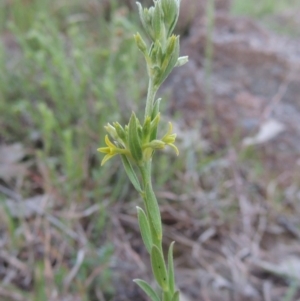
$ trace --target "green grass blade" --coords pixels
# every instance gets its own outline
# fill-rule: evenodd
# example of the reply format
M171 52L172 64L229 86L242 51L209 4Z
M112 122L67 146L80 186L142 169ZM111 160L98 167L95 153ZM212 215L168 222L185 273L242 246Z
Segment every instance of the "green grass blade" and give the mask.
M175 281L174 270L173 253L173 247L175 242L173 241L170 245L168 253L168 266L169 288L172 293L175 291Z

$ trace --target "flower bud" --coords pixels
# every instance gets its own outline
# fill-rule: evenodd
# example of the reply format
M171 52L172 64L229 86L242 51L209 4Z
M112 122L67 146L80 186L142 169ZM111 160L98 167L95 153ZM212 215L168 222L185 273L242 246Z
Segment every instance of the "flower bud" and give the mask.
M135 34L137 35L134 35L135 40L137 45L141 52L145 55L147 54L147 46L145 42L139 33Z
M121 125L117 122L113 122L115 123L113 124L118 136L119 136L120 139L125 142L126 140L126 135L125 131Z
M178 36L173 35L169 38L168 39L167 44L166 53L165 57L168 58L169 58L173 55L176 50L178 40L179 40ZM165 67L164 65L163 67Z
M178 67L182 66L188 62L188 56L181 56L183 57L179 57L175 66L176 67Z
M104 127L106 130L111 136L114 140L118 140L118 136L119 137L116 131L115 127L114 127L109 123Z
M149 147L153 149L163 149L165 147L166 143L160 140L152 140L151 142L143 146L145 147Z

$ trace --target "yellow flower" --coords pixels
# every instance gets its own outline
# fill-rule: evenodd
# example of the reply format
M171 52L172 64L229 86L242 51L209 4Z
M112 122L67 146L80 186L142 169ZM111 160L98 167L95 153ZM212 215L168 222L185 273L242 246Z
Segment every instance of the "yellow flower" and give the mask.
M169 122L169 127L167 132L161 140L162 141L167 145L171 146L175 151L177 155L179 155L179 151L177 147L174 144L175 140L177 135L174 132L172 135L173 127L171 122Z
M113 157L118 154L129 154L129 151L126 149L122 149L115 146L109 139L108 135L106 135L105 138L105 142L107 146L108 147L102 147L97 149L97 151L101 152L106 154L101 163L101 166L105 164L107 161Z

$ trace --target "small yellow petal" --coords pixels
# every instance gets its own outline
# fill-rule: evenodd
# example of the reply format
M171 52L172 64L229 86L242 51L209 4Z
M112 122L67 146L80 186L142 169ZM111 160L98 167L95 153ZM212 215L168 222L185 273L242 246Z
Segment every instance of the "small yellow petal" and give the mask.
M112 154L107 154L103 159L101 163L101 167L102 166L110 159L116 155L117 154L110 155Z
M98 148L97 151L103 153L109 153L110 152L110 148L108 147L100 147L102 148Z
M177 157L179 155L179 151L177 147L173 144L167 144L170 146L175 150Z
M109 138L107 134L105 137L105 141L108 147L113 148L117 147L109 140Z

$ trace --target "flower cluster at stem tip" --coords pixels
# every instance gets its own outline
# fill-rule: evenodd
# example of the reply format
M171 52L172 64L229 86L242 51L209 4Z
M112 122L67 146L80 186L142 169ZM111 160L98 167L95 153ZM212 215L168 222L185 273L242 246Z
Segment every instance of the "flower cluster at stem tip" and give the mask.
M106 135L105 140L106 146L98 149L98 151L105 154L101 164L102 165L116 155L125 155L131 162L133 161L139 165L150 160L155 150L163 149L168 145L172 147L178 156L178 150L174 143L176 138L176 134L172 132L172 124L169 122L169 128L167 132L161 139L157 139L157 132L160 119L159 107L160 99L155 100L155 96L158 89L173 69L174 67L184 65L187 61L188 57L179 57L179 36L174 35L173 31L177 22L179 14L180 0L154 0L154 5L149 8L143 8L141 4L137 2L141 22L150 42L149 46L139 33L134 36L137 46L144 56L146 62L149 79L149 86L146 104L145 117L143 125L133 112L128 124L124 128L117 122L105 126L106 131L110 134L111 139Z
M105 138L106 147L98 148L98 151L106 154L101 163L102 165L116 155L125 155L137 163L145 162L151 158L154 150L163 149L168 145L174 149L177 155L180 153L174 143L176 138L176 134L172 132L172 124L170 121L167 133L160 139L151 139L155 134L159 120L160 114L158 113L157 117L152 121L148 117L142 127L140 124L134 113L130 120L133 120L124 129L120 124L116 122L112 125L108 124L105 128L112 138L114 142L111 141L107 134ZM128 140L134 135L135 135L131 141ZM128 134L130 129L131 135Z

